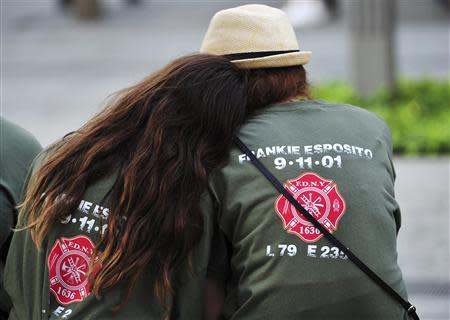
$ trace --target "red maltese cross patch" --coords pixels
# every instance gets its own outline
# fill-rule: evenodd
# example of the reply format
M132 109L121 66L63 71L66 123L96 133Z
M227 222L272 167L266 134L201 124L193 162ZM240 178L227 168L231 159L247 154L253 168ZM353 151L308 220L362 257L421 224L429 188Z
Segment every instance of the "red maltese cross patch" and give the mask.
M345 201L338 191L338 187L334 181L326 179L314 173L309 172L287 182L284 186L303 207L325 227L332 233L337 229L337 225L339 220L345 211ZM323 236L321 232L310 223L306 219L285 197L281 195L277 199L275 205L276 212L283 221L284 229L289 233L295 234L305 242L315 242Z
M74 302L81 301L89 295L87 274L89 269L89 262L93 253L94 245L88 237L81 235L73 238L61 238L56 241L49 255L48 260L50 288L58 302L64 305Z

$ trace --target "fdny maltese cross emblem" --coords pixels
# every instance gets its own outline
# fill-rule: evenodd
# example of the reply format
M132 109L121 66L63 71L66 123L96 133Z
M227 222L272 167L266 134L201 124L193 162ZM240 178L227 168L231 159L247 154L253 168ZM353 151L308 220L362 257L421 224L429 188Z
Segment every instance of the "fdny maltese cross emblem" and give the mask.
M326 179L314 173L310 172L304 174L293 180L289 180L284 186L303 207L326 228L332 233L337 227L337 223L345 211L345 204L344 200L340 194L337 185L331 180ZM276 212L283 221L284 229L289 233L295 234L306 242L314 242L318 240L324 235L316 228L281 194L276 201L275 206Z
M64 305L74 302L81 301L89 295L87 274L89 269L89 262L93 253L94 245L88 237L81 235L73 238L61 238L56 241L49 255L48 260L50 288L58 302Z

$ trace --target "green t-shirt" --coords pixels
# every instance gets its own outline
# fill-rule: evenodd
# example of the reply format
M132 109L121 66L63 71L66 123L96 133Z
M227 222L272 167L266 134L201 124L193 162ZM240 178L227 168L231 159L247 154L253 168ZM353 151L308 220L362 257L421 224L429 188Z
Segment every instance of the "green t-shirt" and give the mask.
M209 272L210 276L227 280L227 292L222 314L225 319L293 319L297 320L328 319L362 320L373 319L403 319L406 315L400 305L379 288L338 249L332 245L283 198L240 150L233 149L228 165L215 175L212 183L218 208L218 220L221 233L213 242ZM272 105L250 120L240 131L240 138L266 166L315 217L401 295L406 297L406 291L397 262L396 236L400 225L400 211L394 196L394 170L392 165L390 132L385 123L373 114L357 107L329 104L318 100Z
M3 287L3 272L4 264L8 250L11 231L17 217L17 212L16 207L20 202L23 187L28 171L33 160L42 149L39 143L31 133L0 116L0 318L2 318L2 312L6 312L9 307L9 302Z
M164 319L170 315L170 319L201 319L203 315L203 298L206 271L208 263L213 224L208 215L204 217L205 232L201 241L193 253L193 273L186 268L173 276L175 280L174 293L168 302L169 308L164 308L158 303L153 291L154 275L151 264L136 285L127 303L117 313L110 310L119 304L125 289L125 283L103 293L101 299L97 300L94 294L90 294L85 274L94 246L98 242L101 232L106 228L109 209L104 199L113 185L117 174L112 174L91 185L86 191L76 211L61 221L59 225L51 230L46 239L41 251L37 250L28 231L19 231L14 234L6 265L5 276L5 287L14 305L9 319L81 319L85 320L118 319ZM202 205L209 208L212 204L209 196L205 194Z
M33 160L42 149L39 143L33 135L27 131L2 117L0 117L0 249L10 232L10 228L13 227L13 223L16 212L15 206L19 203L23 187L28 171Z

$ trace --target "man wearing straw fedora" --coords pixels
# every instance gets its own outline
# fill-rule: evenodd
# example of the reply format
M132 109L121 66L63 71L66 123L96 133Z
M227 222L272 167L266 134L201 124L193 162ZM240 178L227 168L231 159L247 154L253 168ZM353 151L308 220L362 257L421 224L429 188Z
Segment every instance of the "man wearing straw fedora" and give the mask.
M201 52L227 57L241 69L248 82L249 99L247 108L251 118L240 130L227 165L216 173L210 184L216 207L210 211L216 216L217 224L208 272L209 276L206 302L208 319L245 319L418 319L415 309L408 301L401 271L397 263L396 235L400 227L400 211L394 196L394 174L390 130L378 116L355 106L335 104L311 99L303 66L309 62L312 52L300 49L293 29L286 15L280 10L267 6L254 4L219 11L212 19L201 46Z

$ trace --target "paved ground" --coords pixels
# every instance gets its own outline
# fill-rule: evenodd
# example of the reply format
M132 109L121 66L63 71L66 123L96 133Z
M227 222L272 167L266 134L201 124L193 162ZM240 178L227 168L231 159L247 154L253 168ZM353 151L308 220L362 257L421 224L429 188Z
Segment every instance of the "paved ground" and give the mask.
M396 196L402 210L402 226L398 238L399 263L402 268L412 302L416 304L424 319L449 319L449 231L449 169L450 163L449 158L394 158L397 173Z
M138 80L177 56L197 51L210 17L219 9L246 3L242 1L143 1L139 7L127 7L119 0L103 1L105 16L97 22L83 23L60 13L51 0L1 0L1 114L25 127L35 134L43 145L47 145L67 132L77 128L97 111L107 95ZM399 236L399 258L411 297L421 311L422 319L449 319L449 158L417 159L395 158L398 174L397 195L403 211L403 226ZM447 78L449 67L449 39L448 12L436 5L437 1L399 0L398 8L400 19L396 33L396 51L397 69L401 76ZM319 28L296 30L302 48L313 51L313 59L307 69L315 83L325 80L349 79L348 36L345 21L340 19ZM257 1L280 6L283 1Z

